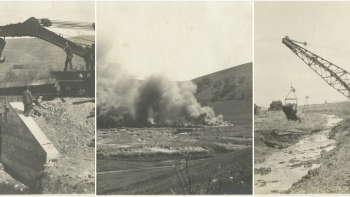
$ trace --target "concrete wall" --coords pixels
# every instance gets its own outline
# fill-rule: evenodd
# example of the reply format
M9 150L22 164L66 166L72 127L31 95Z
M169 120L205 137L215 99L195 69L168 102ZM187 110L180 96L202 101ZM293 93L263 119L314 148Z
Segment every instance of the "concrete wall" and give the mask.
M25 117L23 114L23 103L17 102L10 102L8 106L8 112L2 113L2 120L0 120L3 132L1 136L2 137L1 154L1 163L6 167L10 168L17 174L26 180L30 181L36 177L38 172L42 170L44 164L48 163L51 160L58 158L59 154L51 142L47 138L35 122L31 117Z

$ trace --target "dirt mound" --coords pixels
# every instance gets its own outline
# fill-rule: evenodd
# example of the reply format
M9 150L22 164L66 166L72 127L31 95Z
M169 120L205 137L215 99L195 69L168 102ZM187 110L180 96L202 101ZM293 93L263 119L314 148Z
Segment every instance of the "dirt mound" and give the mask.
M45 167L36 181L31 186L31 193L41 193L58 194L63 193L72 194L76 193L81 194L94 194L95 188L95 154L94 147L95 123L95 118L88 118L94 107L94 103L85 103L78 105L73 105L73 102L87 100L89 98L64 98L65 102L60 99L55 99L51 101L46 101L40 102L40 105L35 107L35 113L38 115L33 118L45 135L53 144L60 154L58 160Z

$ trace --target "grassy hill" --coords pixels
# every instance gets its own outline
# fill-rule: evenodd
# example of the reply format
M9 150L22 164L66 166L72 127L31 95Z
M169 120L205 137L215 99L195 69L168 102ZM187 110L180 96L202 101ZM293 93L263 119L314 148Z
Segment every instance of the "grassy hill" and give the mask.
M18 38L14 39L6 39L6 45L3 52L2 57L6 55L6 60L4 64L0 64L0 77L4 75L7 72L11 70L17 74L20 73L25 73L29 70L44 70L48 72L51 68L62 70L64 69L64 64L66 57L66 55L63 49L43 40L36 38ZM95 35L85 35L74 38L69 39L78 43L86 44L90 44L92 43L78 38L90 40L95 40ZM76 55L75 55L72 62L74 67L79 64L85 65L84 59ZM28 69L13 69L13 65L27 65Z
M226 69L191 80L197 84L197 92L195 96L202 106L211 106L217 115L221 114L224 116L224 120L234 124L243 125L252 125L252 102L253 97L252 84L253 63L247 63L241 65Z

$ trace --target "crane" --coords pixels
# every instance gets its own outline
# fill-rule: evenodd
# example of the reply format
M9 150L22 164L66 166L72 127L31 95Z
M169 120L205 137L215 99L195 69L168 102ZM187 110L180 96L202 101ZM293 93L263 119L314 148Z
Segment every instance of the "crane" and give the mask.
M35 37L44 40L61 48L65 48L65 44L67 41L71 48L73 53L83 58L88 65L88 63L94 67L95 44L94 43L90 46L86 46L84 47L77 44L45 28L51 26L52 22L48 19L41 19L41 20L31 17L22 23L6 25L7 26L0 26L0 37L25 37L23 36ZM1 57L2 53L6 44L5 39L0 38L0 59ZM0 60L0 64L5 62L5 58ZM91 24L91 28L94 28L94 24ZM61 25L57 27L61 27Z
M64 97L62 96L83 97L85 96L94 97L95 93L95 73L93 69L95 64L95 45L93 40L91 45L87 45L83 46L69 40L60 35L45 28L46 27L69 28L76 27L80 29L93 29L94 31L95 25L92 23L83 23L69 22L51 21L48 19L38 19L31 17L22 23L6 25L7 26L0 26L0 36L5 38L0 38L0 59L6 44L5 37L22 37L26 36L31 37L35 37L44 40L61 48L65 48L65 43L68 43L74 54L83 58L90 70L55 71L51 71L50 74L54 79L37 80L29 82L25 81L9 82L0 84L0 95L21 95L24 86L31 86L33 91L33 95L38 96L50 95ZM5 63L6 58L0 60L0 63Z
M296 94L295 95L295 90L296 92L295 87L294 89L292 85L291 84L291 89L287 96L286 96L285 100L285 104L287 104L287 101L292 101L293 102L294 101L296 105L298 101ZM292 92L294 96L295 97L289 97L289 96Z
M328 61L321 57L302 47L297 44L298 43L302 44L306 46L308 44L305 42L301 42L290 39L287 35L286 37L282 39L282 43L284 44L303 61L314 71L325 81L332 87L342 94L348 98L350 98L350 86L349 88L350 73L343 69Z

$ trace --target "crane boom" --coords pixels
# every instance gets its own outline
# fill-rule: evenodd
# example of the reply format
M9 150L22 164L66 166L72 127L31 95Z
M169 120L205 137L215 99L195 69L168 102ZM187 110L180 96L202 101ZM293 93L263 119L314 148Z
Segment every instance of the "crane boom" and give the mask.
M287 36L281 40L283 44L284 44L313 70L321 77L332 87L348 98L350 98L350 89L349 85L350 75L347 71L339 67L317 55L302 47L296 44L297 41L292 40Z
M68 42L71 48L73 53L83 58L87 61L88 60L94 63L94 60L89 60L89 55L90 56L95 54L91 51L95 49L88 49L81 46L67 39L66 39L59 35L41 26L38 19L31 17L22 23L6 25L7 26L0 26L0 37L24 37L22 36L36 37L51 43L61 48L65 48L65 43ZM0 38L0 57L6 43L4 39ZM0 60L0 64L1 63L6 60ZM92 47L94 48L94 43Z

